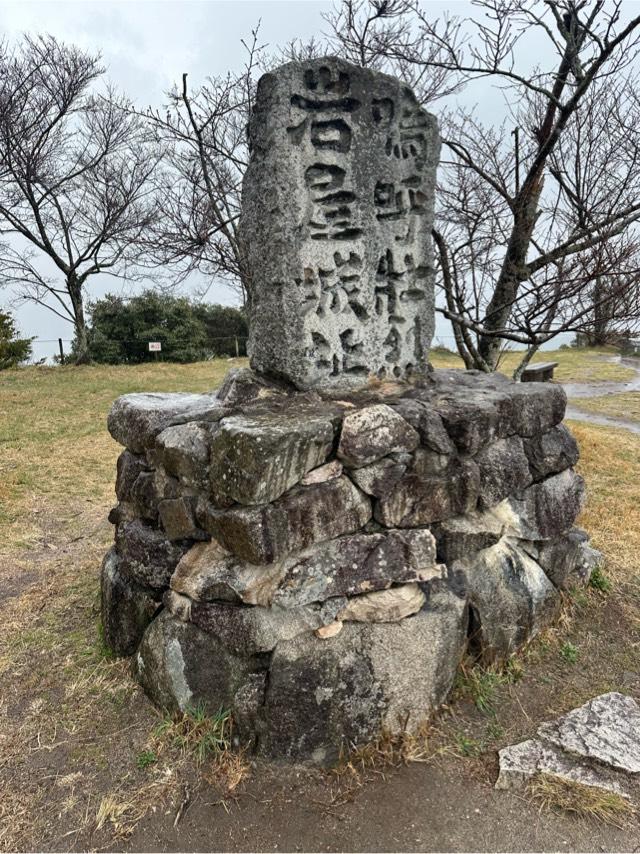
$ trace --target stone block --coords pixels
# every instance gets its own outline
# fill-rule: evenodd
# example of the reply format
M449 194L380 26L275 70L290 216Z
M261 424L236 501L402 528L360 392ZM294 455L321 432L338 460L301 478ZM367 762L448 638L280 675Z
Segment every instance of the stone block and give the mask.
M529 540L547 540L558 536L572 527L583 506L585 498L584 480L571 469L567 469L527 488L517 497L510 497L492 509L497 518L516 536Z
M256 565L240 560L214 540L210 542L196 544L181 558L171 579L171 589L196 601L211 601L218 600L256 605L268 606L271 602L275 592L286 571L284 564Z
M245 658L235 655L212 636L191 623L181 621L165 610L151 624L146 631L138 651L133 660L134 674L152 701L160 708L170 713L187 710L202 704L209 714L216 714L220 709L233 710L236 694L253 696L256 708L263 699L255 690L255 679L264 679L265 663L258 658ZM245 697L244 710L246 716L248 711ZM248 682L254 690L247 692Z
M101 617L104 641L106 645L116 656L130 656L135 652L146 629L161 605L161 594L157 591L137 584L121 573L119 569L119 558L113 547L103 559L101 575Z
M115 490L118 501L125 502L129 500L131 490L139 475L143 472L148 471L148 466L144 455L135 454L125 448L118 458L116 466L117 470Z
M180 559L190 546L186 542L175 543L168 540L163 532L152 528L139 520L117 525L115 540L116 548L120 561L120 571L138 584L156 589L162 589L168 586L171 576Z
M310 416L305 414L298 416L292 411L285 415L269 414L252 416L240 415L224 418L211 442L210 488L215 502L225 504L236 502L247 505L267 503L275 500L300 481L305 474L325 461L333 445L334 431L331 419L322 415Z
M158 513L162 527L167 537L170 541L189 539L193 540L208 539L208 535L197 526L194 513L195 501L193 497L188 496L180 498L161 500L158 505Z
M421 444L430 450L442 455L454 455L456 449L444 426L442 418L433 408L431 401L423 401L407 397L394 403L393 408L409 422L419 434Z
M228 510L218 510L202 502L197 507L199 525L210 533L226 548L242 559L258 564L273 563L291 553L306 548L314 543L357 531L370 520L372 514L371 501L345 476L313 486L295 488L271 504L252 507L234 507Z
M335 762L342 749L371 741L383 730L393 733L416 730L445 699L451 687L464 644L466 623L464 601L444 588L433 593L425 610L398 623L346 623L338 634L327 639L305 634L278 645L273 654L265 704L263 731L259 744L260 753L269 757L311 761L325 765Z
M477 505L480 483L479 469L471 459L457 462L445 475L429 477L421 476L418 472L410 470L400 479L387 495L382 496L375 506L374 513L376 521L387 527L411 528L429 524L474 511Z
M252 286L249 352L254 370L291 381L298 388L362 384L371 373L398 379L425 369L434 325L433 252L431 238L436 170L440 144L436 120L421 108L407 85L371 69L356 67L334 56L283 65L260 79L250 125L251 159L243 181L241 230Z
M504 537L495 545L481 551L473 557L455 563L453 569L464 573L471 615L470 647L479 652L485 663L504 660L527 642L552 621L559 605L559 594L542 569L519 545L517 541Z
M543 569L555 586L561 589L568 589L573 586L587 584L594 569L604 563L603 555L589 545L586 533L577 527L554 539L533 544L535 549L533 556Z
M394 452L410 452L416 449L419 443L419 434L394 409L384 404L376 404L345 414L338 449L338 456L347 466L356 467L369 465Z
M208 479L208 468L210 451L209 444L211 437L210 429L208 425L192 422L169 427L161 432L156 438L155 449L160 461L166 472L173 476L186 485L202 489L206 487Z
M493 514L475 512L445 520L432 526L432 531L437 541L437 559L450 566L459 560L471 557L477 552L496 544L500 539L503 533L503 525Z
M284 571L273 594L272 602L287 607L315 602L338 596L350 596L383 589L391 585L415 581L426 582L442 576L443 568L436 563L435 540L428 530L392 531L387 534L355 534L319 544L308 552L285 561Z
M529 468L529 463L524 451L523 442L520 437L515 436L507 439L500 439L484 447L474 459L480 470L479 510L485 510L497 504L509 495L521 493L533 481Z
M528 459L533 479L537 481L572 467L578 462L579 454L577 443L566 426L561 424L524 441L524 450Z
M227 411L214 394L168 393L134 393L122 396L113 403L108 418L108 429L114 439L134 453L142 454L145 450L153 446L156 436L168 427L190 421L200 421L213 422L218 421Z

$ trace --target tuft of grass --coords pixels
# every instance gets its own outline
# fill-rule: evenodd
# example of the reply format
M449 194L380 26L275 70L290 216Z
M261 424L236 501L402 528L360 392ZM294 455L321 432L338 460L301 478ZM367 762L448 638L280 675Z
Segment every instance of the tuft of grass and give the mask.
M462 756L475 758L481 755L484 750L484 746L480 740L470 737L462 733L458 733L455 738L455 742L457 749Z
M568 641L567 641L561 645L560 650L560 654L562 658L566 661L571 664L575 664L579 657L579 649L575 645Z
M498 666L483 667L479 665L469 665L463 661L458 672L456 686L459 693L463 696L469 697L480 711L489 716L495 716L495 696L497 691L501 686L514 683L520 680L524 673L524 667L521 660L513 655L505 664Z
M601 567L597 566L593 571L589 580L589 587L605 594L610 593L613 587L612 583L604 573Z
M212 715L208 714L203 703L194 706L188 707L185 711L166 718L155 728L154 735L159 748L162 749L163 743L167 743L184 753L192 755L200 765L211 755L217 755L231 748L232 722L231 712L222 708Z
M136 764L139 769L145 769L151 765L155 764L158 760L156 754L151 750L142 750L138 755L136 759Z
M632 803L622 795L580 783L545 774L537 774L528 786L530 797L539 804L541 809L557 809L623 829L630 819L634 816L636 811Z

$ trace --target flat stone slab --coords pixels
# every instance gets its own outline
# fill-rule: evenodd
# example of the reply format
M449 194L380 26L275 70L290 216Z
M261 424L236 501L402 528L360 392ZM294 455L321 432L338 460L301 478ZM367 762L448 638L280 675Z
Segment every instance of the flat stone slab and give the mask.
M638 786L640 770L640 706L632 697L614 692L595 697L580 707L553 721L542 724L537 731L537 737L503 749L499 753L500 772L495 785L497 789L509 789L522 787L537 774L544 774L629 796Z
M141 453L153 445L156 436L168 427L187 422L200 420L215 422L228 410L215 394L171 393L133 393L122 396L115 401L108 416L108 430L115 440L135 453Z

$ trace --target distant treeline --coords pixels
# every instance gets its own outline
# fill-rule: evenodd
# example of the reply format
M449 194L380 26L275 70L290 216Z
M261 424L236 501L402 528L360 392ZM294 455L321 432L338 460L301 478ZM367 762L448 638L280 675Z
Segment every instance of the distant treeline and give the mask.
M90 323L88 327L88 348L90 360L100 363L117 364L135 364L159 359L184 363L222 356L246 355L247 322L243 311L237 308L205 303L148 290L133 298L125 298L109 294L90 305ZM149 351L149 342L160 342L162 351L158 354ZM71 348L75 356L77 346L75 340Z

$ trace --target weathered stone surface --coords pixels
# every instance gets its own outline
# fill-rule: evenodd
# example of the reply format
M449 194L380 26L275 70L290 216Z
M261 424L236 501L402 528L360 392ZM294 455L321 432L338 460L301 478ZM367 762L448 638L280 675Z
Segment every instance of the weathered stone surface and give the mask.
M365 382L371 372L400 377L425 369L434 323L434 296L431 234L436 169L440 148L436 120L421 109L407 85L370 69L355 67L340 59L329 57L286 64L261 78L250 124L251 160L244 179L241 224L252 285L249 351L254 370L288 379L300 388Z
M247 403L256 399L264 399L283 392L282 384L277 384L247 368L233 368L227 372L223 381L217 392L218 399L226 405L231 406Z
M640 774L640 706L632 697L613 692L595 697L580 707L553 721L541 724L537 732L537 738L508 747L499 752L500 770L496 788L519 788L538 772L627 795L631 789L637 790L638 780L636 775Z
M329 417L304 415L297 416L292 411L284 416L273 414L250 416L232 416L223 420L211 443L210 489L212 495L217 502L227 503L231 501L251 505L274 501L295 484L309 471L325 461L332 447L334 436L333 426Z
M587 534L577 527L551 540L538 543L528 543L523 541L522 545L533 558L538 562L554 585L561 589L568 589L577 584L586 584L595 568L604 562L603 554L589 546Z
M474 459L480 470L479 509L484 510L497 504L509 495L518 494L532 483L528 460L524 452L522 439L516 436L496 441L482 449Z
M337 455L347 466L354 467L368 465L394 452L413 451L419 445L419 435L396 411L386 404L376 404L346 414L343 423Z
M255 565L239 560L215 541L193 546L181 560L171 580L172 589L199 601L221 600L266 606L273 604L287 608L324 601L333 597L351 596L411 581L427 582L442 577L443 568L435 563L435 542L430 532L423 530L410 531L391 531L387 534L358 534L342 537L316 545L301 553L271 565Z
M203 488L207 482L208 473L210 433L206 425L194 422L169 427L158 435L156 441L156 450L162 464L166 471L188 485L194 485Z
M612 692L594 698L582 706L551 722L543 723L538 729L538 737L558 747L568 754L599 763L629 774L640 774L640 706L633 698L616 692Z
M393 583L400 583L416 581L425 582L442 577L443 568L435 562L435 540L427 530L392 531L387 534L357 534L340 538L318 545L308 553L291 558L285 562L285 571L273 595L273 602L286 607L321 601L338 596L352 596L389 587Z
M364 467L350 470L349 475L359 488L369 495L380 497L386 494L393 488L406 472L408 465L407 461L401 461L397 458L403 455L396 455L392 457L387 457ZM408 457L409 464L412 458Z
M568 469L541 482L534 484L523 491L519 497L510 497L493 508L492 512L514 534L524 539L533 540L546 540L557 536L571 528L584 504L585 494L583 479L572 470Z
M210 542L196 544L181 558L171 579L171 589L185 595L196 601L209 601L218 600L256 605L268 606L271 602L278 585L284 576L286 571L284 564L256 565L240 560L214 540Z
M512 427L513 415L512 399L507 391L470 389L463 395L459 389L451 389L448 393L437 396L433 401L433 407L441 417L448 434L458 449L465 454L474 455L487 444L516 432Z
M560 425L524 441L524 450L528 458L533 479L539 481L551 475L572 467L577 463L579 456L577 443L566 426Z
M373 622L396 622L420 611L426 601L426 596L417 583L412 583L351 597L344 608L337 613L337 620L342 621Z
M117 472L115 490L118 501L124 502L129 500L131 490L136 480L141 473L147 471L148 467L144 456L133 453L126 449L118 456L117 465Z
M473 512L469 514L448 519L433 526L432 530L437 542L437 559L450 566L456 561L470 557L477 552L496 544L503 534L503 525L493 514Z
M508 391L513 407L513 432L523 437L534 437L549 430L562 421L566 408L566 395L562 386L552 383L515 383L509 386Z
M135 393L122 396L115 401L108 416L108 429L114 439L135 453L141 454L148 448L152 447L156 436L168 427L190 421L200 421L215 422L225 414L225 408L214 394L168 393Z
M194 515L195 499L189 496L180 498L161 500L158 505L158 511L163 530L169 540L177 540L190 539L194 540L207 539L208 535L197 526Z
M343 474L343 466L337 459L309 471L302 479L301 484L307 486L325 482L336 479Z
M162 532L154 529L138 521L131 521L117 526L115 539L117 552L120 559L120 570L128 577L141 585L159 589L167 587L172 574L179 560L188 548L188 544L170 542Z
M228 510L221 510L198 504L198 523L237 556L252 563L264 564L274 562L293 552L306 548L314 543L356 531L368 522L372 514L370 501L345 475L334 480L308 487L296 487L272 504L252 507L235 507Z
M317 764L329 764L337 758L341 748L369 741L384 729L396 734L403 729L414 730L443 702L451 687L464 642L465 602L443 587L431 595L428 607L414 616L392 624L346 623L337 635L326 639L304 634L290 641L278 644L273 654L266 697L264 731L259 743L259 752L268 756L298 760L310 759Z
M388 494L382 496L375 506L374 513L376 520L387 527L414 527L431 524L451 517L474 511L477 505L480 483L479 469L472 460L464 460L455 463L443 476L423 477L414 470L409 470L397 483Z
M605 790L626 796L626 788L621 776L605 768L588 764L538 739L531 739L499 750L499 774L494 788L503 790L521 789L537 775L542 774L563 780Z
M472 645L478 648L485 662L505 659L536 634L554 618L559 601L559 595L540 567L518 545L516 541L504 537L495 545L481 551L475 557L455 563L453 569L464 573L472 618Z
M136 507L140 516L146 520L155 521L158 516L158 505L159 499L156 482L155 473L148 471L142 471L138 476L130 490L129 495L130 500Z
M444 426L442 418L432 407L432 403L410 398L404 398L393 404L393 408L416 429L420 437L421 444L432 451L442 455L451 455L455 453L455 447Z
M278 607L245 606L226 603L180 601L187 598L171 592L165 598L165 604L176 617L187 620L212 635L228 649L237 654L248 655L271 652L280 641L289 640L304 632L308 633L333 621L344 605L345 599L332 599L327 607L313 606L302 606L286 609Z
M119 656L130 656L136 651L145 630L161 604L161 595L156 591L136 584L122 574L119 569L119 558L113 547L103 559L101 578L101 614L104 642L111 651Z
M236 695L241 694L247 683L254 683L257 673L264 669L264 663L256 658L237 657L213 636L199 629L191 623L181 621L165 610L151 624L146 631L139 649L133 660L134 674L148 695L157 706L170 712L183 711L200 703L212 714L222 709L233 709ZM253 695L256 707L261 700L253 691ZM246 702L243 713L248 714Z

